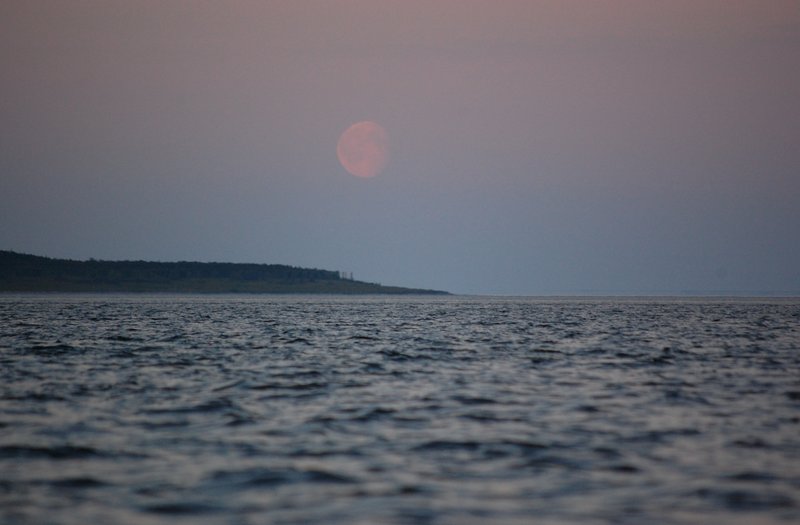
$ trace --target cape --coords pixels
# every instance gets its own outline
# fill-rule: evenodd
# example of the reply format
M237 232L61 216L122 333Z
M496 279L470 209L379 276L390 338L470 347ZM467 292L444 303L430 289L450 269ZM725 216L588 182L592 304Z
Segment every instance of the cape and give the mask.
M443 291L390 286L354 280L337 271L304 268L277 264L253 264L206 262L105 261L92 259L84 261L51 258L8 251L0 251L0 291L13 292L157 292L180 293L230 293L373 294L449 294Z

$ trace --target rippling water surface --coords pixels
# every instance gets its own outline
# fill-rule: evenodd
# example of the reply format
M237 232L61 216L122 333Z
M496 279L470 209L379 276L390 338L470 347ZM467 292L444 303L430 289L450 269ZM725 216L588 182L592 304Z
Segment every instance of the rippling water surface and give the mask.
M97 295L0 295L0 520L4 523L319 523L477 524L488 523L790 523L800 519L800 303L795 300L558 299Z

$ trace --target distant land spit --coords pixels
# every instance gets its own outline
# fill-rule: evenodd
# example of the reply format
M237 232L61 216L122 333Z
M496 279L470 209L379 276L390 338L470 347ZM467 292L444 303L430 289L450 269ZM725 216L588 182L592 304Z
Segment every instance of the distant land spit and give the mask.
M339 272L271 264L123 261L101 261L92 259L84 261L51 258L0 250L0 291L25 292L162 292L185 293L261 293L334 294L425 294L448 295L444 291L387 286L344 278Z

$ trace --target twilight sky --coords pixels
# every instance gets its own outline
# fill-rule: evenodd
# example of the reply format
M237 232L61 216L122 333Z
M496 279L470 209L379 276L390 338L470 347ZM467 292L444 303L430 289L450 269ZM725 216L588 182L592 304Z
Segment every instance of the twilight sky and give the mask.
M0 249L67 258L182 260L279 263L353 272L358 280L486 294L742 292L800 292L800 3L796 0L306 0L245 1L111 0L75 1L2 0L0 10ZM382 174L366 179L348 174L336 158L338 136L355 121L377 121L387 132L392 156Z

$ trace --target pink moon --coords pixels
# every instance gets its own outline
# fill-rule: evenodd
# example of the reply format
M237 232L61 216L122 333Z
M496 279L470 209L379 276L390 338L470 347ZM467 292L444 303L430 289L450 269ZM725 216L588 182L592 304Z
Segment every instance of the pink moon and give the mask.
M337 146L337 156L342 166L352 175L363 178L370 178L379 174L386 166L389 154L388 141L388 136L384 128L372 121L361 121L352 125L340 135Z

